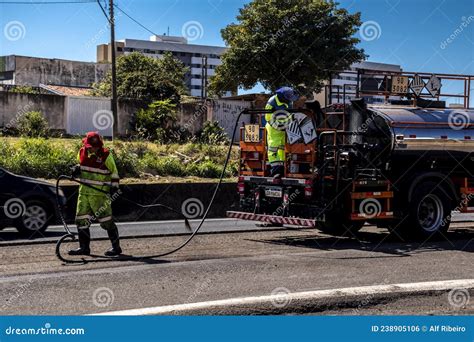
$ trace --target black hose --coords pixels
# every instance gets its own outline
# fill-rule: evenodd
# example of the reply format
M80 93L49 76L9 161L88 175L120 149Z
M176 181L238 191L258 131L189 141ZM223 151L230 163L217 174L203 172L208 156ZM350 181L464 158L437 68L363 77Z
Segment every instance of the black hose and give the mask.
M235 121L233 131L224 165L217 185L216 186L208 206L199 224L186 241L176 248L167 252L155 255L136 257L132 256L112 257L103 257L90 260L81 259L81 260L68 259L63 257L60 252L60 246L64 241L71 238L71 242L75 241L77 233L71 232L64 218L63 211L63 207L59 200L59 183L61 179L68 179L92 188L104 193L108 194L108 192L98 189L71 177L65 176L59 176L56 185L56 199L60 214L60 218L66 231L66 235L62 236L58 241L56 245L56 256L62 261L66 263L80 263L106 261L117 260L124 260L122 261L133 260L152 259L170 255L180 250L190 243L194 236L199 232L205 221L214 202L223 180L227 166L231 156L233 143L240 118L244 113L249 114L253 113L255 111L245 110L239 113ZM161 207L177 212L184 216L185 215L171 208L161 204L146 205L142 205L124 197L122 198L142 208ZM186 217L185 218L185 224L192 232L192 230ZM264 112L269 112L267 111L259 111L259 113Z

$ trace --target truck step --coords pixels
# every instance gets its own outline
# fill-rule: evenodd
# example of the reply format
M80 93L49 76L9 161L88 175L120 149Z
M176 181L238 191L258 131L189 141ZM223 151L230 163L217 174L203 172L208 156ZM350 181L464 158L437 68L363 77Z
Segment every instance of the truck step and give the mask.
M284 224L300 226L313 227L317 226L316 225L316 220L292 217L286 217L271 215L261 214L257 214L245 212L227 211L226 215L230 218L234 218L244 220L258 221L262 222Z

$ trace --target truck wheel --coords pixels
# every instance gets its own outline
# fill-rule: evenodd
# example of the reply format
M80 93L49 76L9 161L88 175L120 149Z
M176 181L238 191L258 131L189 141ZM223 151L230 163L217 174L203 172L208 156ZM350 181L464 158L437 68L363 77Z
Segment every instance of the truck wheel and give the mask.
M451 219L451 198L445 190L442 185L434 182L426 182L419 185L415 190L412 199L409 204L409 209L408 216L396 231L400 233L401 237L411 239L425 239L446 233L449 227Z
M344 213L335 212L333 213L327 213L325 216L325 222L321 222L317 224L317 228L323 232L329 234L335 235L350 236L354 236L364 225L365 221L353 221L344 218Z
M262 228L269 227L283 227L283 224L278 223L274 223L260 222L261 223L256 223L255 226L260 228L264 227Z

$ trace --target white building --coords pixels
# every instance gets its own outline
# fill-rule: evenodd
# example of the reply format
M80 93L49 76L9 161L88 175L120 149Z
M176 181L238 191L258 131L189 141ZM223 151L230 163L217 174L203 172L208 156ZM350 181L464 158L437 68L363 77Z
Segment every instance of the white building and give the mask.
M400 65L389 64L364 61L362 62L352 64L350 68L347 72L342 72L334 76L330 83L331 90L330 95L332 103L349 103L351 99L355 98L356 94L357 76L356 72L361 69L392 72L402 72L402 69ZM373 95L371 96L363 96L366 100L367 103L381 103L385 101L385 96ZM377 79L383 80L383 76L373 76ZM392 99L400 99L396 95L389 98ZM344 92L344 84L346 84L345 89L345 95Z
M116 42L117 56L134 52L139 52L147 56L155 58L159 58L166 52L171 52L174 57L182 61L190 70L186 77L186 84L189 90L190 96L206 97L209 78L215 74L215 68L221 64L221 56L227 49L223 47L189 44L185 37L181 37L161 35L155 35L150 37L149 41L145 40L127 39ZM111 61L111 55L110 44L97 45L97 62L102 63ZM233 94L229 91L226 96Z

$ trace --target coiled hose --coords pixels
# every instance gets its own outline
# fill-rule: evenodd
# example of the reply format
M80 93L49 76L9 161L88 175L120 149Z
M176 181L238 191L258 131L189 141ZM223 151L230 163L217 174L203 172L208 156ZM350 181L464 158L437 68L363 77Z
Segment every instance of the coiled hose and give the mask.
M231 156L232 147L240 117L244 114L271 112L272 111L262 111L248 110L246 109L238 114L235 122L231 139L229 145L226 158L224 164L218 183L215 188L210 201L199 224L186 241L176 248L164 253L154 255L142 256L103 257L99 256L88 259L81 258L80 260L66 258L62 255L60 250L61 244L68 240L72 242L76 240L77 233L71 232L65 220L63 213L63 207L59 199L59 184L62 179L68 179L89 187L89 185L82 182L70 176L62 175L58 177L56 184L56 199L59 210L61 220L66 233L66 234L59 239L56 245L56 255L61 262L70 263L80 263L95 262L117 260L131 260L154 259L170 255L180 250L190 243L191 241L199 231L205 222L214 202L223 180L227 166ZM185 226L192 231L192 230L186 217L180 212L162 204L143 205L122 196L123 199L139 207L144 208L161 207L182 215L185 220Z

